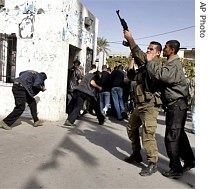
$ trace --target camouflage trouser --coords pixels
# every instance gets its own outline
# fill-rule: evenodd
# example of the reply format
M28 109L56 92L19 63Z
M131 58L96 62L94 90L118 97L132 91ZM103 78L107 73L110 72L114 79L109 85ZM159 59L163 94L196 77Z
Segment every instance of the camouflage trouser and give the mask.
M158 158L158 149L156 140L155 136L156 132L157 124L158 108L154 107L146 107L148 108L144 108L140 109L136 108L135 109L131 115L127 126L127 132L128 136L131 141L133 151L140 151L141 149L139 129L142 124L142 131L141 135L142 143L144 149L146 153L148 163L149 162L157 162Z

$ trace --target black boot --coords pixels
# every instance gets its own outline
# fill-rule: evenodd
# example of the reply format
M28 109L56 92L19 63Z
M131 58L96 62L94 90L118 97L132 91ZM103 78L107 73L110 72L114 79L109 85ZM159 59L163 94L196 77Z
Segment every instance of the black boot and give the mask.
M195 168L195 161L190 161L192 162L185 162L183 168L183 172L186 172L193 168Z
M103 125L106 120L105 116L103 114L102 117L97 121L99 121L99 125Z
M151 163L153 162L149 163L149 165L145 168L143 168L139 174L142 176L149 176L156 172L157 172L157 164L155 163Z
M133 152L130 156L125 158L124 161L128 163L137 162L138 163L142 162L142 157L139 151L138 153L134 152Z
M123 119L128 119L128 116L126 112L122 112L121 114Z
M162 175L169 178L177 179L183 176L183 172L176 172L171 169L172 170L170 170L167 172L163 172Z

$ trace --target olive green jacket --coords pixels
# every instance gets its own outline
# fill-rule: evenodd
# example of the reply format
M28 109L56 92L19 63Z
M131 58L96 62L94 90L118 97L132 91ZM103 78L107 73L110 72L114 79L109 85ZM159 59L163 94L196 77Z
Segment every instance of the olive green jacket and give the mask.
M127 75L129 79L134 80L135 80L137 84L138 85L134 86L134 95L135 103L141 107L156 106L158 106L162 104L160 97L158 93L159 91L157 87L158 86L154 86L154 80L152 79L151 78L147 72L146 67L147 60L146 59L146 54L136 45L131 51L136 63L138 65L139 69L135 70L128 70ZM160 62L159 58L157 58L153 60L158 62Z

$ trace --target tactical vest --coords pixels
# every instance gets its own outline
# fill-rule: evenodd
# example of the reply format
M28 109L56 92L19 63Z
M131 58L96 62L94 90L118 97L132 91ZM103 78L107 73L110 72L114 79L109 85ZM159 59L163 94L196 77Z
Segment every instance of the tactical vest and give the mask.
M133 89L134 93L134 102L137 104L141 104L146 102L150 102L153 97L154 99L154 103L155 101L156 105L162 104L160 99L160 95L156 92L154 84L154 80L153 80L150 78L145 66L143 66L139 68L138 71L135 76L134 80L136 81L136 86L135 84Z

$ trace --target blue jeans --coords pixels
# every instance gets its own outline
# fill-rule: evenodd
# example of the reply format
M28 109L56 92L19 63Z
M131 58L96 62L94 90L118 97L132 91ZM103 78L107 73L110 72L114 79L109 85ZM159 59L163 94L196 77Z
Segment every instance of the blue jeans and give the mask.
M125 108L123 100L123 89L120 87L113 87L111 90L112 97L115 109L117 113L117 117L118 119L122 119L122 117L121 113L124 112L125 112Z
M103 114L103 110L107 112L110 106L110 92L106 91L107 92L103 92L99 93L100 108L100 109Z

